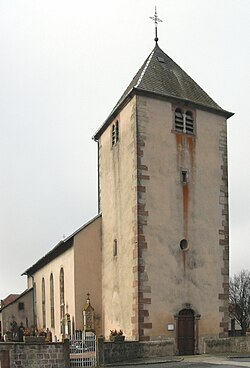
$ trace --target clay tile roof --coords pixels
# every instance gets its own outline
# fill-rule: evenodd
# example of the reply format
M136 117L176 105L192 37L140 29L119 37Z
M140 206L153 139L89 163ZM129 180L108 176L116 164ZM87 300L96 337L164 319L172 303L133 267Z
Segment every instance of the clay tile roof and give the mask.
M197 83L180 67L166 54L160 48L157 43L155 47L124 92L108 118L95 135L93 139L98 139L109 124L110 120L128 97L133 93L146 93L152 95L156 95L171 99L187 102L190 102L204 109L212 110L228 118L234 114L222 109Z
M6 306L16 300L19 296L19 294L11 294L7 296L3 301L3 305Z

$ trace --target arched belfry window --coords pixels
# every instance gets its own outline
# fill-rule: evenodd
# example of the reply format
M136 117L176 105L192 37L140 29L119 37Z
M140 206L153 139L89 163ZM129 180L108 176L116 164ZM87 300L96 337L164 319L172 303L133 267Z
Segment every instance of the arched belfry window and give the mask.
M118 142L119 138L119 121L117 120L112 126L112 146L113 146Z
M60 270L60 301L60 319L62 320L64 318L65 312L65 308L64 291L64 271L62 267Z
M193 112L189 110L185 111L183 111L179 108L177 108L175 109L174 118L174 130L179 133L191 134L192 136L195 132L194 125L194 117Z
M51 272L50 279L50 303L51 319L51 327L54 328L55 326L55 321L54 304L54 284L53 275Z
M45 290L45 281L43 277L42 279L42 323L44 330L46 327L46 307Z
M183 132L184 128L184 119L182 111L178 108L175 111L175 130L179 132Z
M191 111L187 111L185 117L185 123L186 133L189 134L193 134L194 132L194 122L193 115Z

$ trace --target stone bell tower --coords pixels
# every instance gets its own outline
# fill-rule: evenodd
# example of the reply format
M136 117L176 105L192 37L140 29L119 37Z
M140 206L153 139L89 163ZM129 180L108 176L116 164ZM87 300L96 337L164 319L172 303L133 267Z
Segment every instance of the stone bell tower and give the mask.
M175 343L177 353L192 354L202 350L202 339L206 337L222 337L227 335L228 323L228 246L228 188L227 165L227 119L233 114L219 107L159 46L157 37L155 47L137 73L107 119L94 136L98 143L99 161L99 204L102 215L102 282L103 328L106 337L111 329L122 329L127 339L151 340L170 339Z

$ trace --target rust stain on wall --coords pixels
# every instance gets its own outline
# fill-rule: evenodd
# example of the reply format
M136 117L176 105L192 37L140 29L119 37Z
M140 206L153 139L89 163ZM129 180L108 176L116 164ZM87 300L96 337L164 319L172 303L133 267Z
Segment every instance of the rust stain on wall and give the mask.
M182 161L183 157L183 152L182 154L183 148L183 142L184 144L183 138L181 134L175 134L176 149L177 153L177 167L181 166Z
M183 261L184 273L184 277L186 274L186 251L183 251L182 254Z
M194 141L193 136L186 136L186 141L189 149L189 153L192 155L193 154L194 146Z
M188 150L189 154L190 168L190 172L193 173L194 165L195 148L195 140L193 136L187 136L186 139L186 143Z
M189 198L189 189L188 184L183 184L182 188L183 194L183 215L184 233L184 234L187 239L188 231L188 216Z
M189 212L190 190L190 186L188 181L192 181L193 177L195 161L195 140L193 136L189 136L185 134L175 134L176 139L177 157L177 166L181 176L181 169L187 169L189 178L187 182L182 182L182 205L183 227L183 235L185 239L188 239ZM186 270L188 253L185 251L183 251L181 256L183 265L184 277L186 274Z
M180 134L175 134L177 146L182 145L182 135Z

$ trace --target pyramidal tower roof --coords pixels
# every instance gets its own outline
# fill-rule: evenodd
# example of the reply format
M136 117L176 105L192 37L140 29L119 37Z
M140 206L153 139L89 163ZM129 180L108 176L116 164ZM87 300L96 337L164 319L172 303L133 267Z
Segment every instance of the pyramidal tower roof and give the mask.
M144 94L154 96L160 96L167 99L191 103L202 109L211 111L223 115L228 118L234 114L221 108L194 80L165 53L161 49L156 41L156 45L135 76L115 106L108 118L94 136L94 139L98 139L103 132L120 109L131 99L134 94Z

